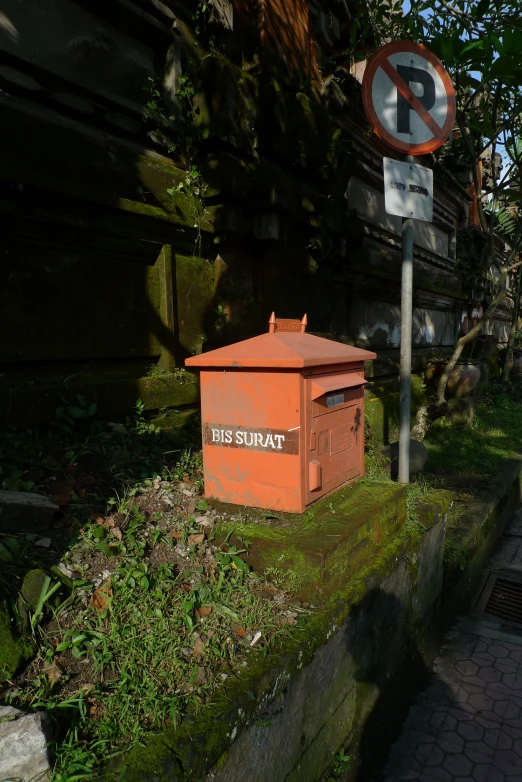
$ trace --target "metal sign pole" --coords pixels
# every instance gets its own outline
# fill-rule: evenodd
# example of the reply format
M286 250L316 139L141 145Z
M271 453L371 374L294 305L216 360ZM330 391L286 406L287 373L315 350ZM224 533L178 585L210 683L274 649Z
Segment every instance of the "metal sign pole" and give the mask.
M367 63L362 84L362 95L365 112L376 134L393 149L408 156L405 162L383 157L385 208L387 213L403 217L402 233L401 317L400 370L399 459L398 479L403 484L409 484L410 462L411 365L412 335L413 237L413 218L433 222L433 170L415 164L413 155L423 155L436 150L447 140L453 126L455 115L455 93L451 78L438 58L423 45L410 41L393 41L380 48ZM411 84L421 85L423 91L420 97L411 89Z
M408 484L410 469L410 440L411 388L412 319L413 269L413 217L403 219L402 228L402 262L401 285L401 330L400 353L400 400L399 423L399 461L398 478L400 483ZM415 162L413 155L408 155L406 161L411 164Z

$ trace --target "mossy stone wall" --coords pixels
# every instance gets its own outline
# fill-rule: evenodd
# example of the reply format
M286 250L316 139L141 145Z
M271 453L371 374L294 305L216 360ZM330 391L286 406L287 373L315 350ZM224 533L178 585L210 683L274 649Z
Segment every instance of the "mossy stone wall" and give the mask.
M449 496L442 492L421 512L426 531L422 533L404 528L368 548L355 573L348 568L336 574L336 589L323 599L316 599L315 610L299 622L298 630L267 655L252 655L245 670L227 680L223 690L200 714L189 715L178 728L171 727L147 740L145 746L135 748L113 768L114 779L124 764L129 782L155 777L162 782L208 779L225 782L247 779L257 782L283 782L318 782L341 746L355 750L386 681L412 652L419 654L441 594L445 514L449 505ZM405 502L401 487L382 488L388 493L386 502L404 513ZM382 509L369 519L375 526L386 511ZM314 525L311 517L303 523ZM342 501L336 510L341 514Z

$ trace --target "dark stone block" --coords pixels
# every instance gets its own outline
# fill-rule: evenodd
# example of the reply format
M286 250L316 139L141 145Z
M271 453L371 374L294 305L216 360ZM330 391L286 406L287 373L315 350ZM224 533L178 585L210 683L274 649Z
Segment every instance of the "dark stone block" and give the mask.
M56 513L60 509L47 498L38 494L14 491L0 491L0 531L39 533L47 530L50 526Z

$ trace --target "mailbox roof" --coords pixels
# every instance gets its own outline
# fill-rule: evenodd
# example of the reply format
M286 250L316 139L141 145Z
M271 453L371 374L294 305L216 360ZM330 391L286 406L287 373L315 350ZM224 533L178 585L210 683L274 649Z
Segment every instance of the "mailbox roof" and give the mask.
M249 368L253 367L298 368L354 362L376 359L375 353L309 334L296 332L282 332L269 333L187 359L184 364L193 367L222 367Z

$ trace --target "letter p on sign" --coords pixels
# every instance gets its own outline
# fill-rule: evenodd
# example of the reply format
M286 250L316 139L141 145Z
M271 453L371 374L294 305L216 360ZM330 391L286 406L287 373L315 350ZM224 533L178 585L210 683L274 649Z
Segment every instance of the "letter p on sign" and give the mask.
M433 151L444 143L452 129L455 115L455 95L450 77L438 59L430 51L420 44L405 41L390 43L378 50L368 63L363 80L363 102L366 113L377 135L395 149L406 154L422 155Z

